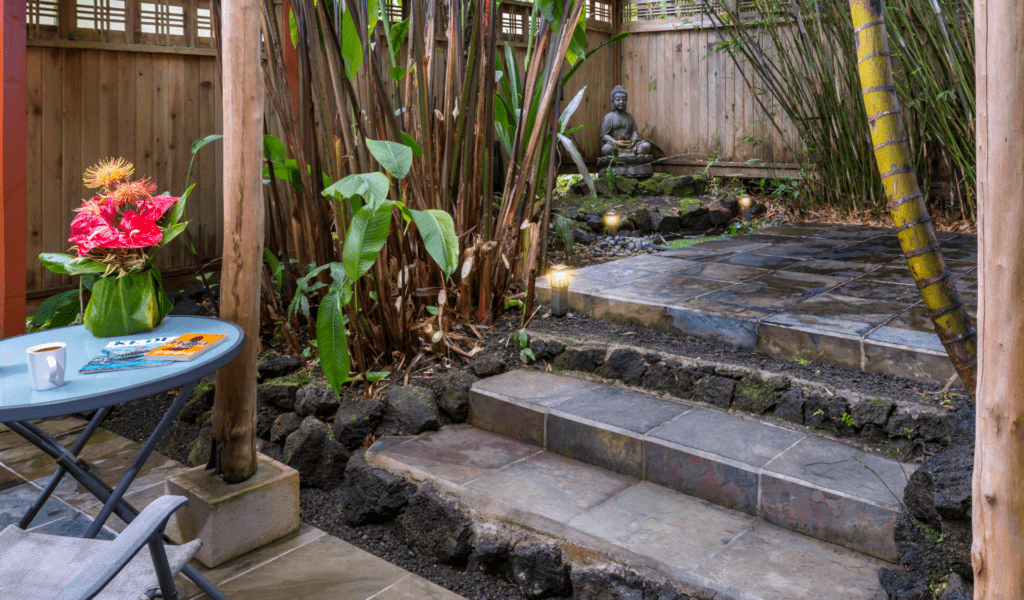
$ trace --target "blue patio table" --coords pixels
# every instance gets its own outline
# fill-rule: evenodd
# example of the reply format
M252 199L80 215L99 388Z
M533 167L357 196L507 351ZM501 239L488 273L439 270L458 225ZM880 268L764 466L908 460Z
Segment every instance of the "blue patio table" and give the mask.
M213 318L180 316L165 318L161 325L150 331L121 338L97 338L79 325L37 332L0 340L0 422L56 460L59 468L18 525L25 530L59 484L65 474L69 474L104 504L83 537L94 538L113 513L129 524L140 512L122 498L202 377L231 362L241 351L245 335L236 324ZM105 419L114 405L138 400L179 387L179 393L118 484L112 489L90 470L90 465L77 456ZM188 333L226 334L227 340L188 362L174 362L166 365L100 373L79 373L80 369L114 339L144 339L158 337L176 337ZM48 390L38 391L32 388L27 370L26 348L50 342L66 342L65 385ZM86 412L96 411L75 443L68 449L33 423L34 419ZM212 598L226 600L225 596L193 567L187 566L182 572Z

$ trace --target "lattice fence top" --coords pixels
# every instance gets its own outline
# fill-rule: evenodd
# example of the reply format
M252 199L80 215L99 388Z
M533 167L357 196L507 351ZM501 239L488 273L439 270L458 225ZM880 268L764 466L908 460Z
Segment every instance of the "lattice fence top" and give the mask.
M655 21L660 20L689 22L698 25L707 20L709 15L724 16L731 10L738 14L745 20L756 17L766 4L774 7L777 2L769 0L626 0L621 7L620 16L622 22Z
M212 20L209 0L158 0L151 2L137 2L133 0L26 0L29 38L56 39L186 47L212 48Z

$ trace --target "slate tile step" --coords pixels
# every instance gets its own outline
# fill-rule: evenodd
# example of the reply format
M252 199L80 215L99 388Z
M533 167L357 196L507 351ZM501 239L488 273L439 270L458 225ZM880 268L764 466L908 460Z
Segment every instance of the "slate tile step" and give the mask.
M581 462L678 491L817 538L894 562L896 558L893 529L902 501L903 490L913 467L833 441L737 413L723 412L677 400L526 368L476 382L471 390L469 425ZM494 465L479 466L472 457L450 458L434 469L456 484L465 484ZM403 458L409 465L418 465L426 450L416 450L416 456ZM401 443L399 453L411 451L418 442ZM455 434L438 433L438 441Z
M766 522L756 517L645 481L593 466L467 425L457 425L412 438L381 438L367 451L366 460L376 466L417 481L430 481L441 493L454 496L483 523L505 524L555 538L572 555L621 564L636 570L653 571L675 582L679 589L696 597L714 597L720 600L872 600L880 591L876 570L888 562Z

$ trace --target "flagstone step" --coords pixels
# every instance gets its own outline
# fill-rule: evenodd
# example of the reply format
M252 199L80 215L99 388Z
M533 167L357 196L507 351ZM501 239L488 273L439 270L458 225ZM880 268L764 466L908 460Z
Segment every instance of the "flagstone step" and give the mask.
M503 530L516 539L536 537L555 541L576 567L616 563L659 582L667 578L688 597L724 600L873 600L886 597L878 582L877 569L891 565L874 557L789 530L740 511L731 509L633 477L586 464L526 443L466 425L456 425L416 437L388 437L380 439L365 453L368 463L413 480L430 482L441 493L455 497L472 515L478 532L487 534ZM549 388L565 391L566 384Z
M915 467L799 430L680 401L566 376L525 369L478 381L471 389L469 423L474 427L639 480L647 481L759 518L770 523L892 562L898 560L892 531L903 502L903 490Z

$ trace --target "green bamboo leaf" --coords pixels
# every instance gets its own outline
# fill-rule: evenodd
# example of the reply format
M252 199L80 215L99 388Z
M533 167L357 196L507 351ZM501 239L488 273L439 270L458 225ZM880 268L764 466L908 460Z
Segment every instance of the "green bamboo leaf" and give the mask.
M293 46L297 48L299 44L299 40L298 27L294 11L293 9L289 9L289 23L290 39Z
M39 259L45 267L55 273L62 274L69 274L67 267L68 263L76 259L76 257L67 254L59 253L43 253L39 255Z
M78 305L79 290L76 289L63 292L46 299L39 307L37 313L33 316L32 321L33 326L40 327L49 322L51 322L56 314L70 303Z
M355 282L372 267L385 243L389 232L393 202L385 202L375 209L365 206L354 215L345 238L345 242L343 250L343 260L346 274L351 281Z
M405 145L411 148L413 155L417 158L422 158L422 149L420 145L412 136L405 132L401 132L400 134L403 141Z
M459 244L453 221L449 214L441 210L432 209L424 211L411 211L413 219L423 239L427 251L446 275L450 277L457 265L459 254Z
M373 33L380 19L379 0L368 0L367 3L368 27L368 35L372 36Z
M389 33L389 39L391 46L397 52L405 42L407 38L409 29L409 20L408 18L391 25Z
M192 145L190 150L192 155L194 155L203 147L212 142L222 138L224 135L216 134L212 134L203 137L195 141Z
M346 74L350 81L355 82L355 78L363 62L363 49L358 30L354 22L350 11L346 11L342 17L341 38L342 53L344 61L344 66Z
M345 329L345 318L341 294L337 291L331 291L325 297L318 308L316 337L317 341L317 350L323 372L328 382L334 389L336 393L340 393L341 386L349 380L350 360Z
M355 197L361 197L370 204L371 208L376 208L386 200L390 187L387 177L381 173L373 172L374 173L356 174L350 175L329 186L324 190L323 195L333 198L338 201Z
M407 175L411 167L413 156L413 150L406 145L385 140L379 140L365 139L367 148L378 162L394 177L401 179Z

